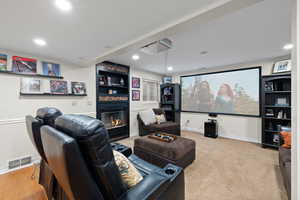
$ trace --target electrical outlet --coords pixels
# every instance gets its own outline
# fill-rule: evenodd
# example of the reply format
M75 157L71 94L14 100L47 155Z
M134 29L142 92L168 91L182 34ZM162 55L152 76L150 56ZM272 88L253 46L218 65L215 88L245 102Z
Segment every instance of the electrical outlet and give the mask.
M87 104L89 106L91 106L93 104L92 101L88 101Z
M31 157L32 156L29 156L25 157L21 159L20 158L21 166L25 165L30 164L32 160Z
M20 164L20 159L18 159L14 160L8 161L8 168L11 169L15 168L20 167L21 163Z

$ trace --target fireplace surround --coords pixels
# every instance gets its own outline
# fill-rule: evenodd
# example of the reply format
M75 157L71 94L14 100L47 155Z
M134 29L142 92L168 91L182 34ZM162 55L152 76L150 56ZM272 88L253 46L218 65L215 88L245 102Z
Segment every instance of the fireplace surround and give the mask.
M108 132L111 141L115 141L129 137L129 86L129 68L130 67L106 61L96 65L96 84L97 118L101 120L104 124Z
M123 127L128 125L127 112L128 111L122 110L118 110L120 111L116 111L102 112L101 115L101 119L103 122L106 128L110 130L111 129Z

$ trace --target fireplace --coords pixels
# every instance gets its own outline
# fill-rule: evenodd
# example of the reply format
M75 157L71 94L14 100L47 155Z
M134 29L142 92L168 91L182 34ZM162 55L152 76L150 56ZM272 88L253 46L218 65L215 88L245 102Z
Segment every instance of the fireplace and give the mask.
M127 112L125 111L112 111L108 112L102 112L101 115L101 119L103 122L105 126L108 130L118 128L124 127L128 125Z

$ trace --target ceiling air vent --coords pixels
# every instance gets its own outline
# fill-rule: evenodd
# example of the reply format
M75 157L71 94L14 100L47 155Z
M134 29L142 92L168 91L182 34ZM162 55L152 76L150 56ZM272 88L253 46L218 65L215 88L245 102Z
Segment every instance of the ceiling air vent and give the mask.
M162 52L166 51L172 48L172 41L169 39L165 38L165 39L160 40L149 44L141 48L141 51L147 54L152 55L158 54Z

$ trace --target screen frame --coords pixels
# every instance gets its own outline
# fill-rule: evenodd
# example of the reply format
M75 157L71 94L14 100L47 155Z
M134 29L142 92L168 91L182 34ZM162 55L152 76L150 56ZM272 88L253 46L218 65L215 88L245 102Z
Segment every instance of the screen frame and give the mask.
M248 70L257 69L259 70L259 114L257 115L237 114L231 113L211 112L191 111L188 111L182 110L182 103L181 103L180 109L180 112L193 113L197 113L208 114L213 113L211 114L222 115L240 116L249 117L260 118L262 115L262 104L261 106L262 98L262 93L261 95L262 89L262 77L261 66L258 66L254 67L244 68L228 70L214 72L202 73L197 74L187 75L180 76L180 85L182 86L182 82L182 78L189 77L205 75L216 74L231 72L240 71L244 71ZM181 96L180 94L181 101L182 102L182 92L181 90ZM182 87L181 88L181 89L182 90Z

